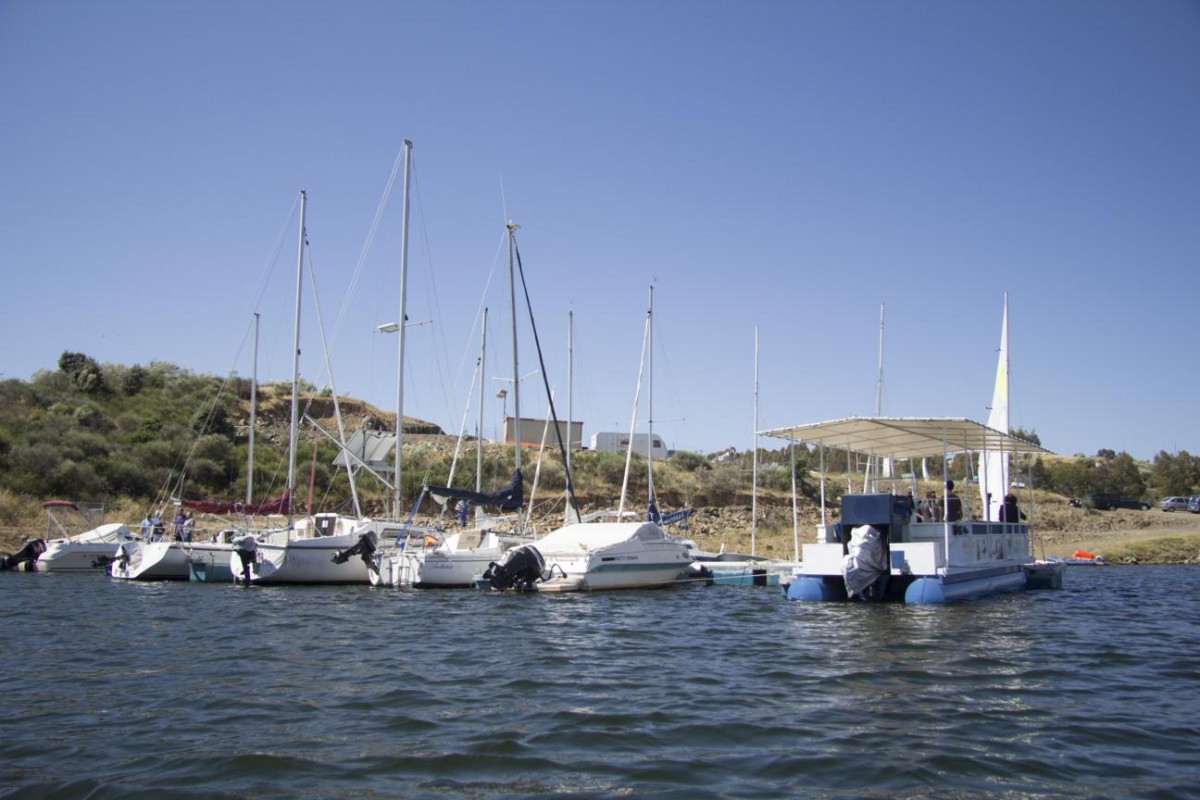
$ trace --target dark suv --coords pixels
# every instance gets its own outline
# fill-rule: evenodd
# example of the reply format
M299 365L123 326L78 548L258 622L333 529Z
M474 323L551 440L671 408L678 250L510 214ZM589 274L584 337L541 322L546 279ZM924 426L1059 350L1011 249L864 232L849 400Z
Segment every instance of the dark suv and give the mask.
M1132 498L1110 493L1092 493L1084 496L1084 505L1098 510L1113 510L1118 509L1149 510L1151 506L1146 502Z

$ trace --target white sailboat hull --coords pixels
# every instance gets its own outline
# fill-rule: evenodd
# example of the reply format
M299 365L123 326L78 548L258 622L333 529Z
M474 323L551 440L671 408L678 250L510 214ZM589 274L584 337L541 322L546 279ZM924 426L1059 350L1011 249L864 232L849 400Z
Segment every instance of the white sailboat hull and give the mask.
M187 556L181 544L177 542L138 542L122 544L116 557L109 568L109 573L112 578L120 580L188 580L188 563Z
M185 546L188 562L189 579L204 582L233 582L235 574L231 568L231 556L233 549L231 544L211 542L207 543L192 543Z
M491 563L502 558L503 552L499 547L451 553L433 551L413 552L394 550L382 554L378 559L379 572L370 571L371 585L398 588L406 587L421 588L473 588Z
M366 584L368 580L368 568L361 558L354 557L341 564L333 563L333 556L355 544L360 536L356 532L309 539L295 539L283 544L259 543L257 561L251 565L250 582L265 584ZM241 555L234 551L230 557L230 567L235 575L242 575Z

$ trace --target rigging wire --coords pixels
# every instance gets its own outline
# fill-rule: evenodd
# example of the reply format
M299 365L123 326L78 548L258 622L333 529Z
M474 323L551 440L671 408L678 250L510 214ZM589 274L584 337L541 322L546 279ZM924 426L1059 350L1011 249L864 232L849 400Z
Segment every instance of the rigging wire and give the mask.
M403 163L404 149L403 144L395 159L378 204L357 262L334 325L333 335L330 341L330 350L334 347L342 325L348 314L350 305L364 270L371 249L377 235L380 223L387 206L398 174Z
M439 320L444 319L440 306L440 299L437 292L436 271L433 266L433 258L428 235L427 216L424 212L423 201L417 167L414 159L412 174L414 191L420 220L421 237L424 244L428 268L425 274L425 281L428 292L432 300L434 319ZM448 387L449 375L449 359L445 336L445 325L435 324L432 334L436 344L440 344L442 358L435 360L443 404L452 420L456 415L457 407L455 402L451 400L451 393Z
M539 364L554 426L557 441L565 462L565 448L563 444L561 428L559 424L547 375L527 285L524 274L522 261L516 241L515 233L512 233L512 240L522 287L528 312L535 345L538 354ZM566 477L566 487L572 508L579 509L575 496L573 481L570 471L566 469L564 464L564 470ZM513 379L520 379L516 375Z

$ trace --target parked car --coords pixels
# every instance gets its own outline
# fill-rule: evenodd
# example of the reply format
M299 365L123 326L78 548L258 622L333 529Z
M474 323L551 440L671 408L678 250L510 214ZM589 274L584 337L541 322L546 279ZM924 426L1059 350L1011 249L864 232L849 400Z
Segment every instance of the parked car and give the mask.
M1083 499L1085 506L1099 510L1115 510L1119 508L1139 510L1149 510L1151 506L1147 502L1111 493L1091 493L1085 495Z
M1188 501L1187 510L1192 513L1200 513L1200 495L1190 497Z
M1160 506L1161 510L1167 512L1173 512L1177 510L1189 510L1189 498L1185 497L1168 497L1161 501Z

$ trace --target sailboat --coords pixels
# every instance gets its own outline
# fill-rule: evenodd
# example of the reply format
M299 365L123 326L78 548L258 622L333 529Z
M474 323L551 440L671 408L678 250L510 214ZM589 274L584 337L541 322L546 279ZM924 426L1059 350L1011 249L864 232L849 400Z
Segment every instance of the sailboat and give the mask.
M370 520L333 513L320 513L298 520L294 519L294 502L288 502L288 527L280 531L246 535L237 541L229 558L230 569L235 578L246 583L364 583L367 579L367 565L363 559L349 559L338 564L333 557L356 543L373 526ZM306 192L300 191L300 219L297 266L291 407L286 495L290 501L294 497L296 452L298 432L299 392L300 319L306 238Z
M759 328L756 324L755 331L753 439L752 444L751 520L751 551L749 555L725 552L724 547L717 553L701 551L697 548L693 549L694 563L689 566L689 575L715 585L754 586L777 586L798 568L798 561L789 561L758 556L757 552L759 423ZM795 464L793 451L792 466L793 490L793 515L795 519L797 504L795 480ZM688 546L696 547L689 539Z
M666 533L656 521L581 522L575 517L564 526L529 544L514 548L484 576L491 588L546 592L655 588L677 584L693 560L687 543ZM651 286L643 354L651 341L653 310L653 290ZM628 453L618 519L623 516L632 449ZM650 477L650 507L654 508L653 482ZM641 377L639 368L639 381L634 403L634 422ZM646 437L652 447L653 435ZM634 438L630 435L630 449Z
M245 529L226 528L213 535L193 539L190 534L174 541L143 541L122 543L109 566L109 574L113 579L137 581L180 580L230 583L234 577L229 563L235 542L249 534L248 525ZM248 521L251 516L278 514L290 507L290 494L257 504L253 502L254 443L257 399L257 358L259 314L254 313L254 364L252 368L246 495L245 503L205 500L178 500L178 508L212 514L242 514ZM278 528L271 530L261 530L254 532L258 540L286 538L286 529Z
M424 491L443 504L453 500L516 513L516 532L501 531L489 526L472 528L447 535L439 531L430 533L431 547L414 547L417 542L425 543L425 537L407 537L377 557L377 568L371 571L370 579L374 585L423 588L470 588L476 585L492 563L500 559L509 548L529 541L530 537L523 532L520 513L524 497L520 434L514 436L514 471L510 484L497 492L485 493L481 491L481 450L477 450L476 491L444 486L426 486ZM512 313L513 387L515 419L520 420L520 402L516 316L516 300L513 258L515 250L514 235L518 225L510 223L505 227L509 245L510 306ZM486 334L481 339L480 370L486 353ZM482 380L479 425L482 432Z
M1030 526L1023 523L972 519L969 501L964 513L954 513L963 506L948 481L936 509L940 519L923 520L912 513L911 497L867 487L861 492L848 491L841 499L841 521L826 523L824 449L831 446L846 451L849 464L853 453L877 459L909 460L942 457L946 475L951 458L959 453L970 455L987 452L1044 453L1044 448L982 423L960 418L918 417L854 417L768 430L765 435L817 446L821 453L822 524L817 527L817 541L803 545L802 567L787 589L787 598L800 601L863 600L900 600L912 604L937 604L1004 592L1061 585L1061 568L1034 562ZM1007 363L1002 357L997 379L1007 397Z

